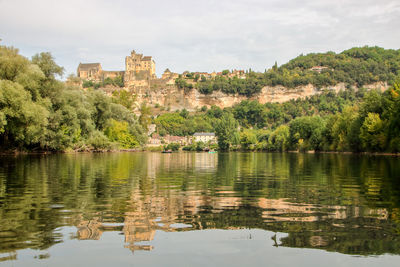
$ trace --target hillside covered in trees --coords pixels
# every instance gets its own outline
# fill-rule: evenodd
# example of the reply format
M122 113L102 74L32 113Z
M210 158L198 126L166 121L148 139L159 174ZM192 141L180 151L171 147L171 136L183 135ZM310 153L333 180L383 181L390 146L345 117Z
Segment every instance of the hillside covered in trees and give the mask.
M221 109L216 106L191 114L184 110L158 116L155 120L159 134L183 135L190 135L195 132L208 131L215 131L218 137L219 148L225 150L231 149L252 150L281 151L294 150L339 151L400 152L400 85L396 82L392 88L384 92L361 89L356 92L352 89L348 89L337 94L333 92L327 92L304 99L293 100L285 103L273 103L261 104L256 101L244 101L230 108Z
M184 77L177 79L176 83L178 87L186 90L190 90L195 87L203 94L210 94L215 91L219 91L229 94L236 94L250 96L259 93L264 86L275 86L280 85L289 88L311 84L318 88L335 85L339 83L344 83L349 87L359 87L377 82L387 82L390 86L399 77L400 63L400 50L385 49L378 47L367 47L354 48L338 53L333 52L321 53L313 53L299 56L280 67L276 64L270 69L263 73L259 73L248 70L245 80L237 77L228 77L229 71L224 71L221 76L217 76L211 79L203 79L199 77L192 78L193 74L189 73Z

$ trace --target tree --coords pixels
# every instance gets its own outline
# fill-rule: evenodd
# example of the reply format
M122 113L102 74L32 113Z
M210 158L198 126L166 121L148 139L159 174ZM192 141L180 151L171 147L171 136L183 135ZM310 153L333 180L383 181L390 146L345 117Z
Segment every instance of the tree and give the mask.
M109 139L105 136L103 132L99 131L94 131L91 135L88 140L88 144L90 145L92 149L97 150L102 150L109 149L111 146Z
M121 147L124 148L133 148L137 146L139 144L135 137L129 132L128 127L128 123L126 122L121 122L110 119L105 130L105 134L111 141L118 142Z
M288 149L289 145L289 127L285 125L280 125L276 130L271 133L268 139L268 149L274 151L285 151Z
M247 127L251 126L255 126L260 128L264 126L266 121L266 115L264 111L264 106L257 101L251 101L245 100L234 106L233 111L236 120L237 119L241 125Z
M187 134L185 124L185 119L178 113L166 113L159 116L155 119L155 122L157 126L157 128L160 134L169 134L174 135L183 136Z
M387 123L387 133L389 141L389 149L394 152L400 152L400 82L396 82L390 90L389 90L385 99L386 106L386 110L383 114L383 116L387 117L388 122Z
M62 76L64 72L64 68L57 65L54 60L53 56L50 53L46 52L42 52L42 53L34 55L32 58L32 63L38 65L48 79L55 79L55 75Z
M141 105L140 110L141 114L139 118L139 122L142 127L147 131L148 130L148 126L151 122L151 116L150 118L151 112L151 107L149 106L144 102Z
M321 117L317 116L310 117L306 116L304 117L300 117L295 119L290 123L289 127L290 137L290 141L293 148L298 149L299 141L304 142L303 148L306 150L308 149L317 150L321 150L323 143L323 133L325 129L325 125L326 123Z
M112 93L113 97L114 102L120 104L128 109L132 109L136 101L136 95L129 91L127 91L122 89L120 90L116 90Z
M329 133L329 137L328 138L332 140L333 150L344 151L351 151L358 150L359 144L359 138L360 120L359 116L358 107L354 106L348 106L344 108L342 113L335 115L332 119L332 126L328 129Z
M212 105L210 109L206 112L207 116L214 118L221 118L223 114L223 113L222 109L215 105Z
M4 148L10 148L10 146L15 145L20 148L40 143L46 131L46 127L48 124L48 119L49 113L43 103L37 103L32 101L31 96L20 84L10 81L4 80L0 80L0 134L2 137L1 146Z
M186 109L182 109L180 113L180 114L183 118L187 119L189 115L189 113Z
M368 114L363 123L361 128L360 137L362 144L363 148L369 151L380 151L384 150L386 142L386 137L384 132L384 128L385 122L381 120L379 114L373 113L368 113Z
M92 113L92 117L94 122L97 129L102 130L105 128L107 122L111 117L111 103L110 98L105 95L101 92L97 91L92 91L89 96L93 111Z
M23 57L18 54L18 49L5 47L4 46L0 46L0 79L5 80L14 81L19 73L23 73L27 70L26 69L30 64L29 60Z
M240 134L240 143L242 148L247 150L251 150L255 149L257 143L257 139L256 135L254 131L249 129L244 129Z
M237 122L234 117L231 113L226 112L218 122L216 126L216 135L218 139L218 145L220 150L228 150L235 141L235 138L237 138L237 126L238 126Z

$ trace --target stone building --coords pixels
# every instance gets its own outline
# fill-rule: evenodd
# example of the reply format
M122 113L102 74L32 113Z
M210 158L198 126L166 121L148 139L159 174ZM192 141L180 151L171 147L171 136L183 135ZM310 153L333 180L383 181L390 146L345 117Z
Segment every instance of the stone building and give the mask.
M320 73L325 70L329 69L328 67L324 66L314 66L308 70L314 71Z
M103 81L104 79L109 78L113 79L119 77L119 76L124 77L124 71L107 71L103 70L100 63L80 63L77 70L77 76L84 80L89 80L97 82Z
M102 71L102 78L104 79L109 78L113 79L119 77L124 77L125 72L123 71Z
M77 70L77 76L81 78L81 79L88 80L96 81L101 80L102 72L102 68L100 63L80 63Z
M162 75L161 79L162 78L163 79L167 79L171 76L172 72L167 68Z
M200 142L200 141L205 143L210 142L210 143L214 143L216 142L216 138L215 133L197 132L193 134L193 140L196 142Z
M125 86L136 85L136 80L147 80L156 78L155 69L155 62L151 56L143 56L143 54L138 54L133 50L130 56L125 57L125 74L124 78Z
M98 82L102 81L107 78L113 79L119 77L119 76L123 78L125 86L148 86L151 79L156 79L155 68L155 62L151 56L143 56L143 54L138 54L133 50L130 56L125 57L125 71L107 71L103 70L100 63L80 63L77 70L77 76L84 80L89 80Z
M179 77L179 75L178 73L174 73L172 72L167 68L162 75L161 79L164 81L166 85L173 85L175 84L175 80Z

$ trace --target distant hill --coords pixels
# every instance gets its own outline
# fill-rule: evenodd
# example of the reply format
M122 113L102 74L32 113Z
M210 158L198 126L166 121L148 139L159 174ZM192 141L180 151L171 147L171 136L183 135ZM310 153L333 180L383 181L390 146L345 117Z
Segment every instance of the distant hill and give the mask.
M313 53L305 55L301 55L278 67L276 64L270 69L264 73L248 72L245 79L229 78L222 76L218 76L213 79L197 83L197 87L202 94L210 94L214 91L221 91L227 94L237 94L249 96L259 93L264 86L275 86L280 85L289 88L311 84L318 88L335 85L339 83L344 83L350 86L360 87L378 82L387 82L390 86L400 74L400 50L386 49L378 47L370 47L367 46L359 48L353 48L344 51L338 54L334 52L320 53Z
M337 54L333 52L321 53L314 53L306 55L301 55L283 65L275 72L273 67L266 76L266 80L270 80L272 84L280 84L289 87L310 83L317 86L321 86L334 85L340 82L346 83L360 87L367 84L371 84L380 81L388 82L390 85L399 74L400 66L400 50L396 50L365 46L361 48L352 48ZM274 79L273 72L278 73L277 77L285 77L290 78L286 81L278 80ZM316 71L312 69L319 66L323 67ZM288 71L291 75L286 75Z

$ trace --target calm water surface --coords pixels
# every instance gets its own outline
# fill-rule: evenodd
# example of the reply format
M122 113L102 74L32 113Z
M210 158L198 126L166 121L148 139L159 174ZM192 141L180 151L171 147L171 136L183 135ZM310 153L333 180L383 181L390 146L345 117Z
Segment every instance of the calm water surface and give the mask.
M7 266L253 266L400 266L400 158L371 156L324 154L218 153L181 153L171 154L149 153L106 153L102 154L85 154L0 157L0 265Z

